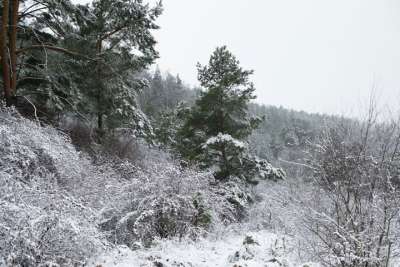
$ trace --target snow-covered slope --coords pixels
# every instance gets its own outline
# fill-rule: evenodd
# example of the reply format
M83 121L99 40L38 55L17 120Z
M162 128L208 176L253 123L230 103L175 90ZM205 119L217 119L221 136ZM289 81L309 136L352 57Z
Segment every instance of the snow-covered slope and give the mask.
M293 247L293 240L284 235L275 234L265 230L260 231L243 233L228 233L217 238L215 236L201 239L197 241L183 240L173 240L161 241L155 246L149 249L140 249L133 251L126 248L115 249L112 253L100 257L92 261L92 266L97 266L110 267L114 266L123 267L145 267L155 266L172 267L176 266L187 267L208 267L212 266L217 267L278 267L282 266L291 267L316 267L320 265L313 263L300 263Z
M297 266L299 261L290 245L289 238L263 230L258 231L251 227L237 224L237 220L249 214L249 198L253 195L238 182L210 185L210 173L180 167L159 151L148 151L144 153L140 164L124 161L108 160L94 163L87 155L76 150L67 136L51 127L43 127L32 121L27 120L10 110L0 110L0 266L83 266L92 258L92 265L113 266L152 266L158 262L160 266L252 266L271 266L279 262ZM251 236L258 244L242 244L247 235ZM143 248L141 244L147 244L151 248ZM178 241L175 236L184 236ZM127 244L131 249L122 247Z

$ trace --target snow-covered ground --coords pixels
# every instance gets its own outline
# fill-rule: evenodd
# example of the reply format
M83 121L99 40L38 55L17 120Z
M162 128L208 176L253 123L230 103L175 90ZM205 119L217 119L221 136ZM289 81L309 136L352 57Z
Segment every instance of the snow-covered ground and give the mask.
M148 249L142 248L133 251L127 248L120 248L98 258L92 261L91 266L96 266L109 267L113 266L124 267L149 267L153 266L172 267L176 266L185 267L208 267L212 266L219 267L276 267L280 266L291 267L320 267L315 263L301 263L298 258L292 244L291 239L283 235L274 234L265 230L254 232L249 232L245 234L230 233L219 238L210 237L196 241L180 240L167 240L159 242L155 246Z
M14 113L0 110L0 266L22 266L165 267L275 267L320 267L317 261L322 262L330 252L325 249L321 253L320 241L307 230L307 223L323 213L321 204L324 199L318 191L311 185L295 179L277 182L265 181L250 189L242 186L238 181L215 184L208 172L183 168L160 151L143 148L140 161L108 160L94 163L87 155L76 150L68 136L51 127L43 127ZM389 263L389 267L399 267L397 242ZM312 212L320 211L316 217L306 217ZM206 226L202 229L193 224L194 219L200 225ZM171 237L183 235L192 237L177 239ZM151 244L151 248L144 248L141 244ZM165 236L165 229L173 233ZM249 197L254 200L250 205ZM128 244L130 249L121 245Z

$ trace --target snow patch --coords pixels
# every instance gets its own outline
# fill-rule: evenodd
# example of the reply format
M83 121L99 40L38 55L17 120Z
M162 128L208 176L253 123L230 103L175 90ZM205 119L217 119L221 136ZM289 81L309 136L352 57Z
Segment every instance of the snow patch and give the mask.
M187 240L167 240L159 241L157 245L148 249L141 249L133 251L125 247L121 247L92 261L88 266L93 266L100 265L104 267L158 266L169 267L177 266L186 267L229 267L236 266L259 267L273 267L277 266L296 267L319 267L319 265L314 263L299 263L294 253L292 240L286 236L272 233L262 229L261 231L249 232L245 235L234 233L226 234L219 237L213 236L195 241Z
M245 143L234 138L230 135L228 134L218 133L218 135L216 136L211 137L205 142L204 147L220 143L231 143L235 146L243 149L247 147L247 146Z

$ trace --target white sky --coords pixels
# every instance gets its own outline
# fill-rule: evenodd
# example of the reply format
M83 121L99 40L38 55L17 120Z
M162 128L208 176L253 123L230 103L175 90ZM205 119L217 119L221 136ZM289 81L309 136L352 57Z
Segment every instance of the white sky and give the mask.
M387 104L395 110L400 103L400 0L209 0L163 0L165 11L158 22L162 29L155 33L161 57L157 63L162 70L169 70L174 74L179 73L182 79L193 86L197 84L196 62L206 64L210 55L215 47L226 44L241 62L244 67L256 70L253 79L256 86L257 102L313 112L336 113L348 113L358 108L357 105L365 100L371 92L372 87L376 87L381 103Z

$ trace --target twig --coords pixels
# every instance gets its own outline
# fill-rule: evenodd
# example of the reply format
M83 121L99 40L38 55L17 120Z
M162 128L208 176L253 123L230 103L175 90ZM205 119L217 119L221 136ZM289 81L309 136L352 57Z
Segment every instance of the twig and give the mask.
M40 125L40 121L37 115L37 111L36 107L27 97L23 96L22 97L30 104L31 104L34 109L34 115L36 120Z
M302 163L295 162L291 161L284 160L282 159L278 159L279 161L290 164L301 166L309 168L314 170L318 170L316 168L306 164Z

